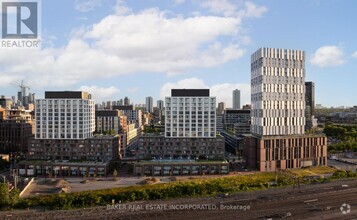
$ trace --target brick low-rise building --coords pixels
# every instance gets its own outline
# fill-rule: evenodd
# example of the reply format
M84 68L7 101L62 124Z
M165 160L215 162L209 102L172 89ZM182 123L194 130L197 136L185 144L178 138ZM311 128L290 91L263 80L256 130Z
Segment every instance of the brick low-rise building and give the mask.
M178 175L204 175L225 174L229 174L229 166L228 162L222 161L171 161L173 160L167 161L147 161L136 163L134 166L134 175L141 176L145 175L146 176L157 176Z
M310 166L327 165L327 138L323 135L301 135L279 136L265 136L261 137L250 135L245 135L245 147L246 145L245 153L247 164L249 167L268 172L280 169L285 169L309 167Z
M28 159L56 160L83 161L95 161L108 162L112 160L119 160L119 135L114 136L95 136L90 138L84 139L30 139L29 144Z
M154 158L171 159L194 159L198 158L219 159L224 159L225 146L224 137L218 136L215 138L168 138L163 136L157 135L146 135L139 138L138 149L138 159L150 159Z

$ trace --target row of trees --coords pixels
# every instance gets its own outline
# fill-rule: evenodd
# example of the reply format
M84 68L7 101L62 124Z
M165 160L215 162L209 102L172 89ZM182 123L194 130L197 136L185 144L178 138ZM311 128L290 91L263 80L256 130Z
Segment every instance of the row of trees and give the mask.
M350 151L357 152L357 125L355 126L338 125L330 123L329 123L325 125L324 132L329 138L333 138L337 140L333 143L328 146L328 150L329 152L334 153L346 151Z
M353 141L346 141L344 142L343 142L331 144L328 147L328 151L331 153L335 153L347 151L357 152L357 142Z
M329 137L337 138L343 141L357 141L357 125L355 126L336 125L336 124L335 124L330 123L326 124L324 129L324 133Z
M158 134L159 133L159 129L154 127L153 125L149 126L145 126L144 129L144 133L148 134L149 133L153 133Z
M63 194L36 197L22 200L14 206L22 208L40 206L49 207L53 209L63 209L80 208L111 204L112 200L124 202L129 202L143 200L151 200L175 198L185 197L200 196L215 195L225 193L231 193L250 190L258 190L272 187L271 183L275 181L275 173L258 173L258 174L210 179L204 179L181 182L139 186L134 186L123 188L117 188L104 190ZM357 178L357 174L353 172L336 171L331 178L309 179L302 179L301 183L318 182L324 182L336 179L350 177ZM288 177L283 175L278 178L277 186L293 185L295 183Z

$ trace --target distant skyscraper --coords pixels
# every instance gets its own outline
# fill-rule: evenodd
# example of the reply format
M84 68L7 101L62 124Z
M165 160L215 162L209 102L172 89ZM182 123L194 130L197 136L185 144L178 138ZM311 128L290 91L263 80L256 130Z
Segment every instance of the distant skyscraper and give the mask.
M124 100L124 105L126 105L126 106L130 105L130 99L127 97L125 97Z
M293 50L269 48L261 48L251 56L251 92L252 114L252 132L259 135L293 135L304 134L305 122L305 52L300 50Z
M306 109L310 109L309 112L310 115L314 115L315 101L315 87L314 82L305 82L306 93L305 94Z
M160 111L164 110L164 101L162 100L157 100L157 107Z
M224 102L222 102L218 103L217 115L218 114L223 114L225 109L226 109L225 104Z
M315 126L315 125L317 122L315 118L314 120L315 99L315 86L313 82L305 82L305 91L306 89L305 98L305 105L306 103L305 110L305 117L306 119L305 130L308 130Z
M236 89L234 90L233 91L233 109L235 109L236 110L241 108L241 99L240 90Z
M172 89L172 93L171 97L166 97L165 102L165 114L166 118L165 137L199 137L216 138L216 97L210 97L209 89Z
M146 111L150 113L153 113L153 98L151 97L146 97Z

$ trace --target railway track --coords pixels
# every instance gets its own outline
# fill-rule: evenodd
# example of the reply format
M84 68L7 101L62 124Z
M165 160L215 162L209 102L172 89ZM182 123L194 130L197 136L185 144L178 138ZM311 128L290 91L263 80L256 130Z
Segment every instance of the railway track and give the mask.
M119 209L107 210L107 207L96 207L85 209L50 211L42 212L37 210L8 212L0 212L0 219L101 219L163 219L167 220L184 219L265 219L271 218L276 219L287 217L289 212L291 219L350 219L357 219L357 181L353 180L346 180L329 183L303 186L300 194L297 190L293 191L291 187L284 189L273 189L261 191L247 192L222 197L216 197L184 198L175 200L143 201L135 202L130 204L135 205L139 205L176 204L214 204L218 207L217 210L147 210L143 209L139 210L131 210ZM221 210L219 205L228 206L250 206L250 210ZM340 208L343 203L349 204L352 208L349 214L343 215ZM348 187L342 187L342 185L348 185Z

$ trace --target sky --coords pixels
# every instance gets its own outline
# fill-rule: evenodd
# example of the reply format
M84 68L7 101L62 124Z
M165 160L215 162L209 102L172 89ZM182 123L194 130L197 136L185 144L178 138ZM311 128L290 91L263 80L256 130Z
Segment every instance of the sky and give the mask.
M157 100L169 96L171 88L209 88L212 96L217 96L217 102L226 102L227 107L232 107L232 91L240 88L242 104L250 104L250 55L261 47L270 47L302 50L306 51L306 81L315 81L315 95L316 103L326 106L350 106L357 105L357 30L356 26L357 16L357 1L351 0L340 1L336 0L260 0L120 0L41 0L42 49L0 49L0 94L10 97L16 94L22 79L40 99L44 96L44 91L69 90L82 90L91 92L96 103L108 100L118 100L127 96L135 103L144 103L147 96L153 96L155 105Z

